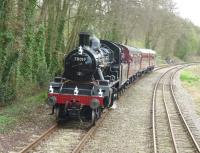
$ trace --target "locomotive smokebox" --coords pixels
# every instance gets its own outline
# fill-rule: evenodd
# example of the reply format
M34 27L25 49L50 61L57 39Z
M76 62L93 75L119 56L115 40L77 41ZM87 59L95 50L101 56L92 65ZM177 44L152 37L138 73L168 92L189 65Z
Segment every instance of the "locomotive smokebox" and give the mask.
M89 33L83 32L82 31L79 35L79 46L90 46L90 37Z

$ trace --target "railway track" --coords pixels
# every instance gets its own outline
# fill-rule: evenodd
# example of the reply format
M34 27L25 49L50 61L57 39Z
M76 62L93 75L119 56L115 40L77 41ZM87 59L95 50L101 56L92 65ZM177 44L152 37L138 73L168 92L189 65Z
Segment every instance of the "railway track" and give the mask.
M56 124L39 137L39 138L22 150L20 153L31 152L38 152L36 151L43 152L48 152L50 151L46 150L42 147L45 145L41 143L46 143L42 140L46 140L45 141L49 139L50 135L54 133L55 137L57 137L57 132L62 131L60 132L61 134L59 135L65 135L69 133L72 133L72 137L68 136L71 137L67 140L68 144L71 140L72 141L74 142L72 143L64 146L70 147L68 148L69 149L63 148L67 150L64 152L69 152L76 153L80 152L84 145L95 132L102 123L106 116L107 116L109 112L108 110L103 113L102 112L102 116L96 123L96 125L86 130L84 130L80 132L80 128L76 129L73 131L69 130L69 132L66 132L66 129L61 128ZM55 144L51 142L49 143L51 144L46 144L50 149L52 144L52 149ZM63 143L67 143L66 142L56 138L52 138ZM165 66L157 69L154 71L159 71L157 70L168 68ZM156 153L157 151L157 146L153 148L156 148ZM77 136L73 137L74 134L79 136ZM172 69L176 69L175 68L171 68L169 71ZM164 73L162 77L166 76L165 75ZM40 145L39 149L36 148ZM159 81L158 84L157 86L159 86ZM65 134L63 134L64 132L65 130ZM167 70L166 75L168 72ZM62 139L66 139L66 136L65 138ZM162 79L161 77L160 81ZM44 149L44 151L40 151L43 150ZM156 143L156 138L155 141ZM179 67L178 65L177 67ZM61 150L60 152L62 152ZM72 140L73 139L75 140Z
M84 136L83 138L82 136L82 138L78 144L74 149L72 152L73 153L79 153L80 152L82 148L89 139L95 132L102 123L106 116L108 115L109 111L107 110L96 123L96 125L89 129L89 130Z
M56 123L46 131L38 138L34 141L26 146L23 150L20 151L20 153L25 153L29 151L31 149L36 146L44 139L54 132L58 129L58 124Z
M73 133L72 135L76 134L77 132L79 136L69 138L68 141L69 142L61 142L64 143L68 143L71 141L76 141L73 145L72 143L64 146L71 148L64 151L67 152L67 150L71 150L68 152L76 153L80 152L81 149L88 140L95 132L102 123L106 116L108 115L109 111L110 110L106 110L102 115L100 119L96 122L96 125L86 130L82 130L80 133L80 128L76 129L77 130L71 131L73 127L69 128L63 128L58 126L58 124L56 124L54 125L45 132L38 138L34 141L28 145L22 150L21 149L20 153L33 152L38 152L36 151L43 152L48 152L50 151L46 148L44 147L49 147L50 149L52 144L52 146L53 148L54 142L46 142L51 144L45 144L45 141L48 141L49 137L51 137L51 135L56 135L56 134L60 136L65 135L67 134L68 136L67 132L69 133ZM166 66L164 67L160 67L155 70L156 71L161 69L166 68ZM61 140L54 137L56 137L57 136L52 136L53 138L51 139L55 139L59 141ZM72 140L72 139L76 139L77 140ZM122 93L120 95L124 93L122 91ZM58 151L61 152L61 150ZM64 139L66 139L65 137Z
M73 126L72 124L70 127L62 127L62 125L60 126L57 124L55 124L45 132L38 138L33 142L27 145L24 149L20 151L20 153L35 152L41 152L45 153L50 152L69 152L78 153L87 141L94 133L102 123L106 116L108 115L109 111L107 110L105 110L100 119L96 122L95 126L89 127L84 128L84 127L79 128L81 126L79 123L78 127L77 124ZM77 127L78 128L74 128L76 125ZM84 129L82 130L81 128L82 128ZM45 142L48 141L50 142ZM51 150L54 149L56 150ZM60 145L60 149L59 147Z
M57 137L56 135L64 135L67 134L67 130L60 127L56 124L53 126L45 132L38 138L33 142L31 143L22 150L21 149L20 153L33 152L38 152L36 151L43 152L48 152L45 147L46 146L48 146L50 149L52 144L54 145L54 142L50 142L50 144L45 144L45 141L48 141L49 137L51 137L51 135L54 135ZM96 125L86 130L84 130L80 133L80 128L76 129L73 133L78 133L79 133L80 136L75 137L77 138L72 137L71 139L77 139L75 140L68 140L68 143L71 141L76 141L76 142L72 144L68 144L72 146L69 147L71 148L66 150L71 150L68 152L76 153L80 152L82 147L84 146L84 145L95 132L102 123L106 116L108 115L109 111L110 110L106 110L102 115L100 119L96 122ZM64 133L65 130L65 134L59 134L59 130L60 131L61 131L60 133ZM57 138L53 138L53 139L57 139ZM158 69L162 69L162 66L161 68ZM68 131L71 132L73 131ZM49 140L52 141L54 140ZM67 142L62 142L65 143ZM43 150L45 151L40 151ZM164 66L163 68L165 68ZM77 130L77 132L75 131ZM64 139L66 139L65 137ZM66 144L65 146L67 146ZM60 139L59 140L60 142Z
M88 130L84 130L81 132L80 133L80 128L78 128L73 131L72 132L72 128L67 129L63 129L63 128L58 126L58 124L55 124L46 131L34 141L26 146L23 150L20 151L20 153L32 152L36 152L38 151L42 152L41 150L43 150L43 152L48 152L45 148L45 145L49 147L49 148L55 143L53 142L52 142L45 144L47 140L52 138L50 137L54 137L52 139L59 141L61 141L56 138L57 136L55 135L64 135L64 134L59 134L65 132L65 136L66 135L69 135L70 132L73 135L77 133L77 135L81 135L79 136L73 137L72 139L68 141L68 143L74 139L75 139L74 142L76 143L72 144L72 143L68 145L71 145L69 150L71 150L68 152L72 152L75 153L80 152L81 149L88 140L95 132L99 126L103 121L106 116L109 112L110 111L105 111L107 112L103 113L101 119L100 119L96 122L96 126L93 127ZM154 70L156 71L166 68L166 66L162 66L164 67L158 67ZM54 140L49 140L49 141L53 141ZM65 139L67 138L62 138ZM55 136L52 136L53 135ZM67 149L66 150L67 152Z
M155 66L154 71L156 71L172 66L170 65L163 65L161 66L156 67Z
M196 139L195 138L189 126L186 121L177 101L174 92L174 87L173 83L175 74L182 69L191 65L185 64L187 65L177 66L171 68L160 76L160 77L156 83L153 93L152 114L153 141L153 145L154 153L161 152L169 152L167 153L173 152L180 153L187 152L200 152L200 149Z

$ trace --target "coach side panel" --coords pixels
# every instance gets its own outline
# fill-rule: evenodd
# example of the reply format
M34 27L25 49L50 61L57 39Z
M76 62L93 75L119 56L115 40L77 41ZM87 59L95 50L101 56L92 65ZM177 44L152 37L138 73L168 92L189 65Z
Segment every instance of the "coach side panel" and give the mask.
M149 66L149 54L147 53L142 53L142 55L140 65L140 71L142 71L146 70Z

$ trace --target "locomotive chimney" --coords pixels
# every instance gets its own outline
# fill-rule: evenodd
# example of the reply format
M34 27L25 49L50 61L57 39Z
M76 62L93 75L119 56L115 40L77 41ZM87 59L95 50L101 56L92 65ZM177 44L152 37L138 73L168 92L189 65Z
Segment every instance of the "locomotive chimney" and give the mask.
M79 46L90 46L90 44L89 37L90 37L89 33L84 32L80 32L79 37Z

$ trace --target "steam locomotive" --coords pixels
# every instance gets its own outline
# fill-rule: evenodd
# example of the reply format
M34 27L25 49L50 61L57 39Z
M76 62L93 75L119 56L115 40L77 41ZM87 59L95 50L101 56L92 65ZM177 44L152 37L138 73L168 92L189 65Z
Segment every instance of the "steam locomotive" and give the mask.
M100 40L94 36L91 36L87 33L83 32L79 34L79 46L73 50L67 55L65 56L64 65L64 72L62 77L56 77L53 82L50 83L48 97L48 102L51 107L52 105L52 113L54 113L54 108L56 111L56 116L58 121L64 120L68 118L74 118L79 119L83 121L90 121L94 125L96 120L100 118L102 110L106 108L110 108L118 97L120 93L126 89L126 87L143 74L150 71L154 70L156 53L149 49L140 49L120 44L105 40Z

